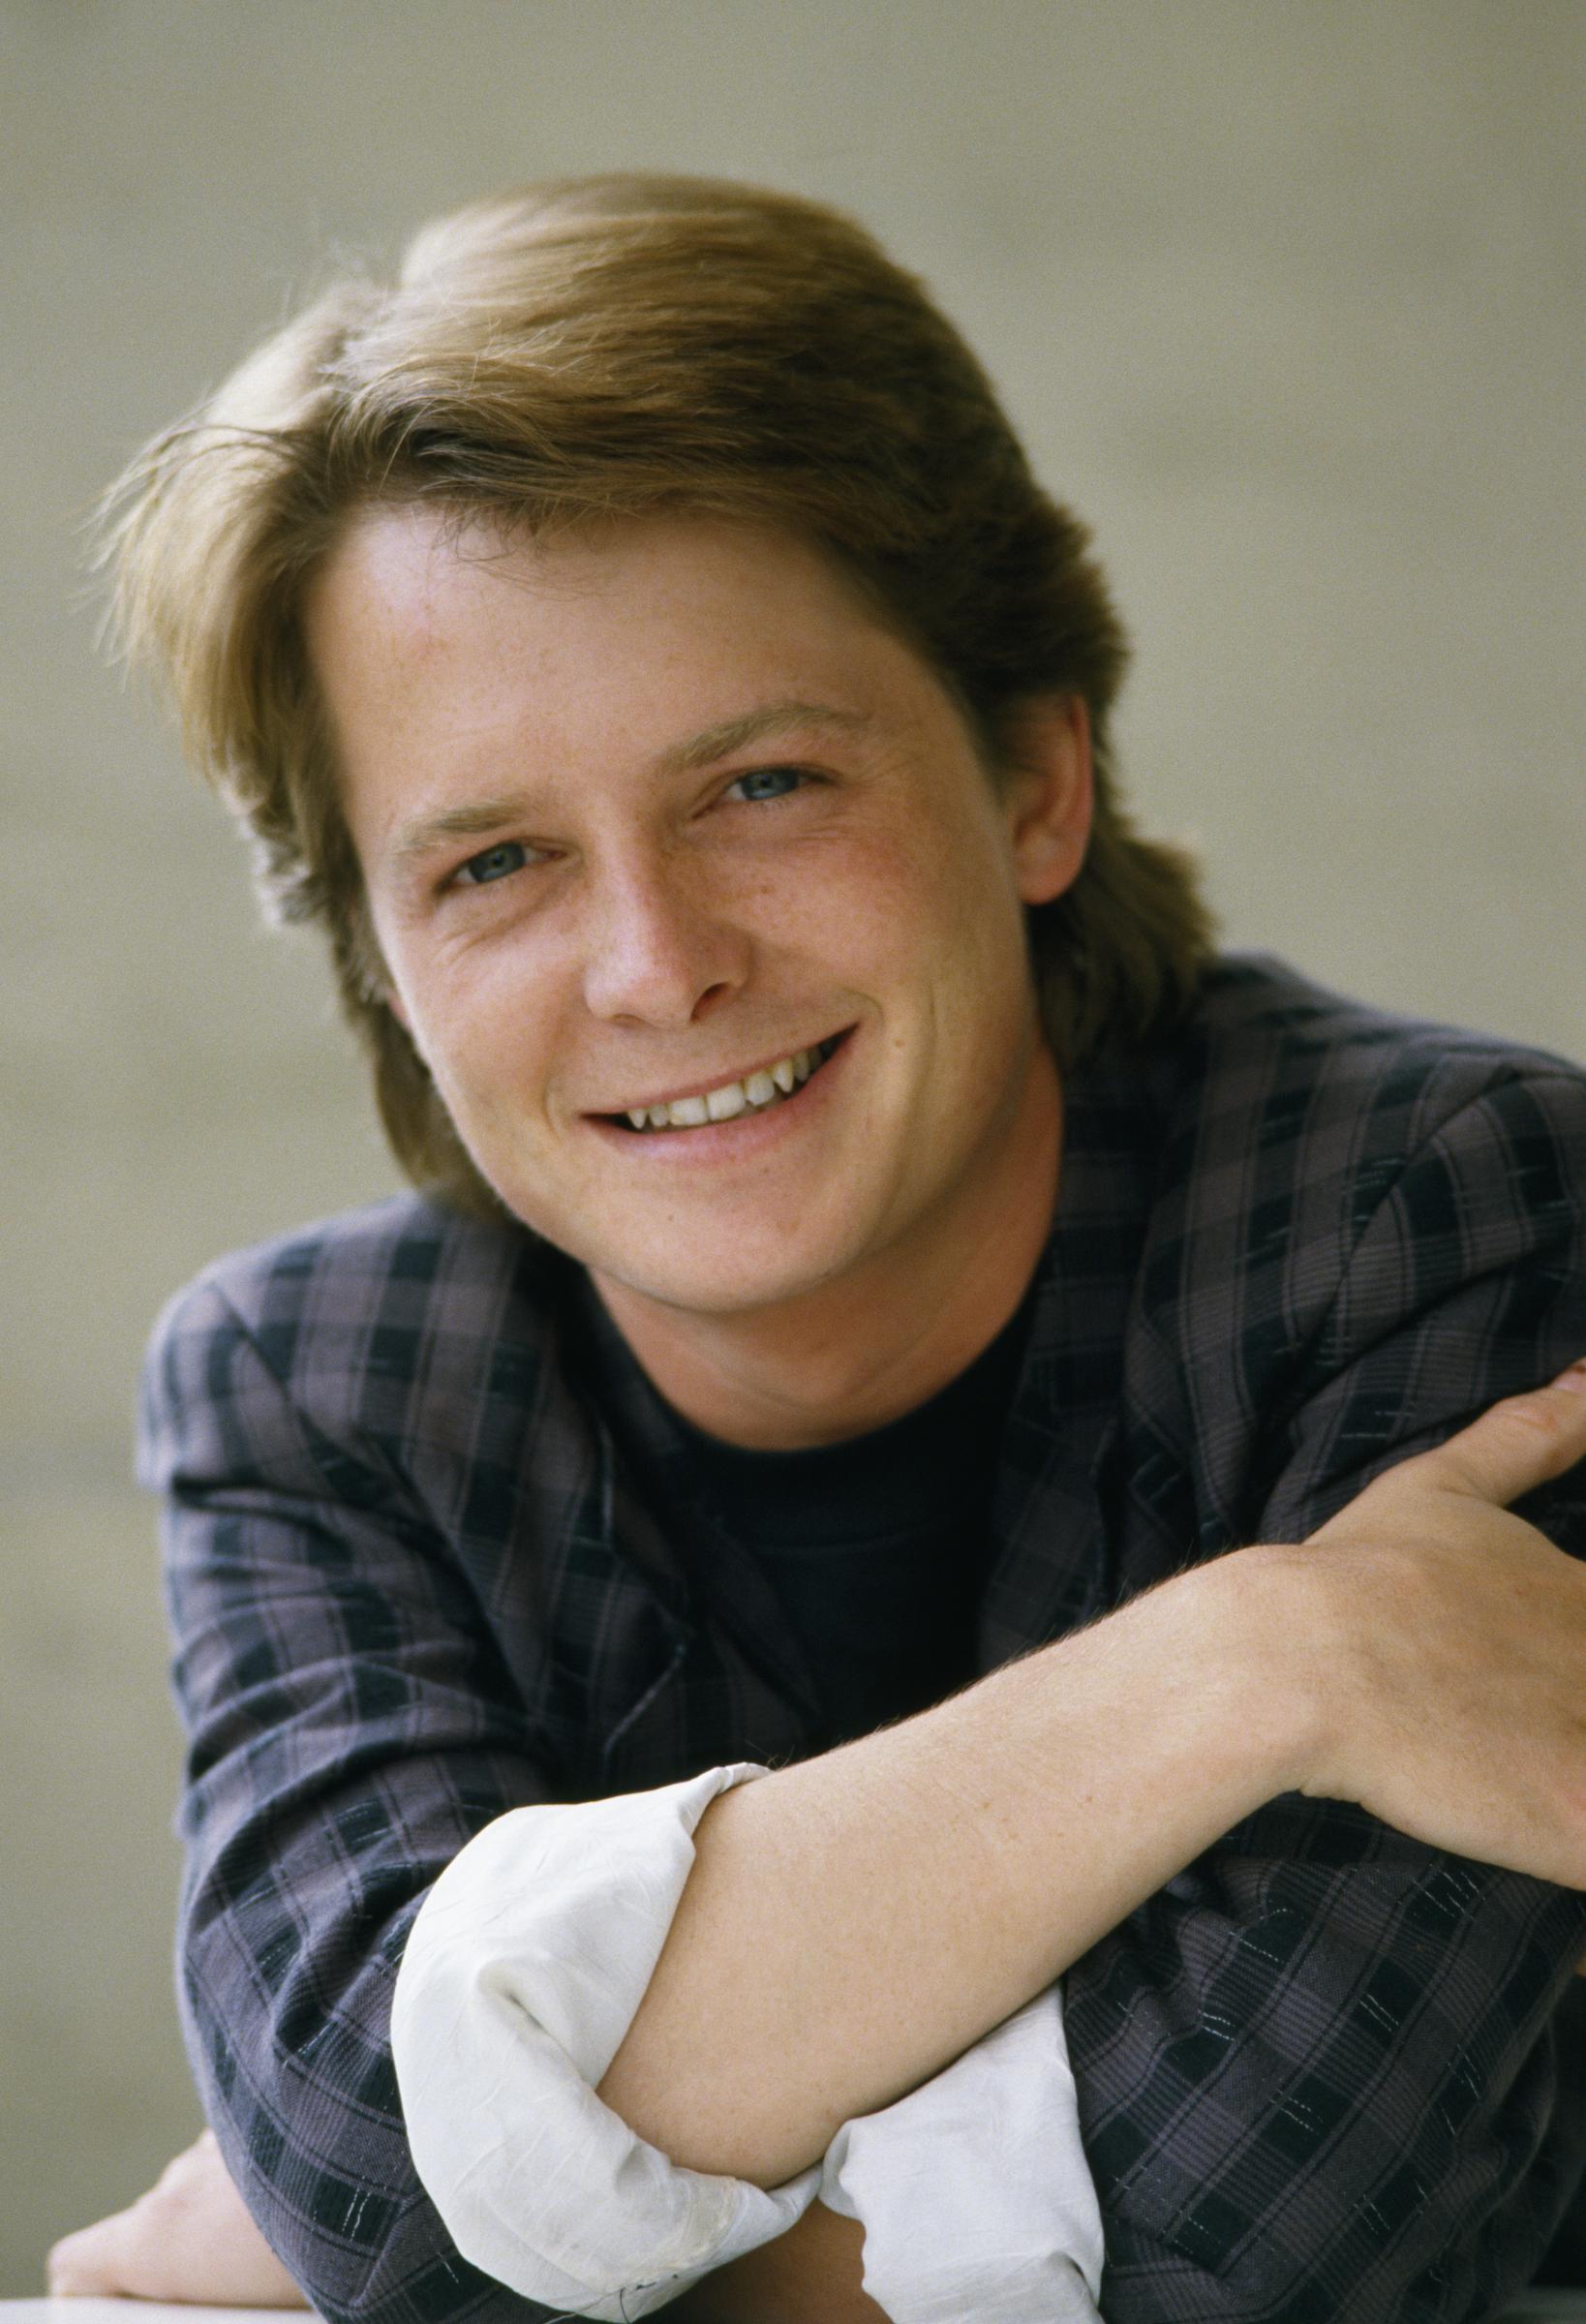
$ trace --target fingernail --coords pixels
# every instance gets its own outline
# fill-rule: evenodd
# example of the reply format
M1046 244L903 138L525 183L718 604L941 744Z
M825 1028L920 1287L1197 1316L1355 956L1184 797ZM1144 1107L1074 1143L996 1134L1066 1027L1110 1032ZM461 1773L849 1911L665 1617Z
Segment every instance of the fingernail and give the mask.
M1578 1393L1586 1394L1586 1357L1578 1360L1557 1378L1552 1385Z

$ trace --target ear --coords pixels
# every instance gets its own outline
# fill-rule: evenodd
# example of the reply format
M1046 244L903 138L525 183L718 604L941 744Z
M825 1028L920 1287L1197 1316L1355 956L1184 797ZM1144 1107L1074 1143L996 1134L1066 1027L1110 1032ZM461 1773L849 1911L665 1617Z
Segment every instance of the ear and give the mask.
M1011 738L1010 766L1004 777L1004 800L1017 886L1022 902L1033 905L1051 902L1071 885L1083 865L1090 834L1093 809L1093 771L1088 712L1083 697L1042 697L1028 704L1017 719Z

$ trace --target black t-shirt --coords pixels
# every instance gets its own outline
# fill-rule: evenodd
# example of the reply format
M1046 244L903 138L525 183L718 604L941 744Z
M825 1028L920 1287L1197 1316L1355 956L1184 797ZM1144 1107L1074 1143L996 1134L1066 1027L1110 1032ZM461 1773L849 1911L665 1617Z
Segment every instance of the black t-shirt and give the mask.
M988 1544L987 1516L1005 1419L1014 1396L1029 1321L1026 1304L963 1373L922 1406L879 1429L827 1446L791 1452L744 1450L698 1429L661 1398L608 1321L595 1333L596 1363L608 1386L645 1398L652 1425L646 1433L665 1453L647 1460L645 1481L664 1531L687 1533L694 1582L710 1598L712 1565L747 1553L756 1561L784 1611L790 1639L824 1714L827 1747L926 1707L973 1676L973 1636Z

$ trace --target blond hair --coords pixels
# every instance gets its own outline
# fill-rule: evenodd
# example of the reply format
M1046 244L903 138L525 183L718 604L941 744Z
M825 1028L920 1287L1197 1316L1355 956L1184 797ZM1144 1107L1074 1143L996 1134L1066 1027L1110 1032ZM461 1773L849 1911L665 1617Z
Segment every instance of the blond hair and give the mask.
M175 697L188 752L253 833L259 884L275 917L325 929L344 1008L372 1059L379 1110L395 1155L414 1182L468 1208L498 1208L459 1142L424 1066L390 1010L299 622L305 587L356 511L424 500L535 533L594 518L681 510L793 526L860 578L958 698L994 773L1013 762L1021 708L1041 695L1079 694L1088 706L1097 761L1096 823L1084 866L1067 894L1029 916L1044 1027L1061 1066L1073 1067L1110 1038L1142 1039L1182 1014L1211 949L1211 925L1187 856L1136 831L1113 781L1108 722L1128 649L1083 525L1039 487L980 363L920 286L852 221L813 201L728 182L624 173L531 186L477 202L418 231L391 287L346 276L267 341L196 413L150 443L109 495L106 552L117 571L115 622L124 652L161 667Z

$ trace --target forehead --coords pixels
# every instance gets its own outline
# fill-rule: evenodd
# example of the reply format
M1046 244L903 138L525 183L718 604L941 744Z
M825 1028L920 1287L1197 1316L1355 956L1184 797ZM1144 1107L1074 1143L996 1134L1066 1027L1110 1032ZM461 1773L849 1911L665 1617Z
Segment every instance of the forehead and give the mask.
M432 506L368 512L351 525L309 592L304 613L308 649L329 714L346 804L360 844L433 793L499 792L503 780L540 786L686 763L697 738L749 723L770 707L803 702L830 714L830 724L903 745L945 719L963 732L945 691L915 649L882 619L867 592L819 549L794 533L704 517L661 517L591 525L535 540Z
M702 660L733 649L746 659L764 659L781 651L863 655L877 638L907 644L861 582L820 548L792 531L696 515L592 522L540 537L509 530L492 517L422 505L368 511L352 519L309 590L305 613L310 653L322 676L354 662L370 672L383 660L408 671L455 675L506 650L518 664L528 646L542 676L585 651L603 656L610 685L632 660L675 659L683 643L692 641Z

